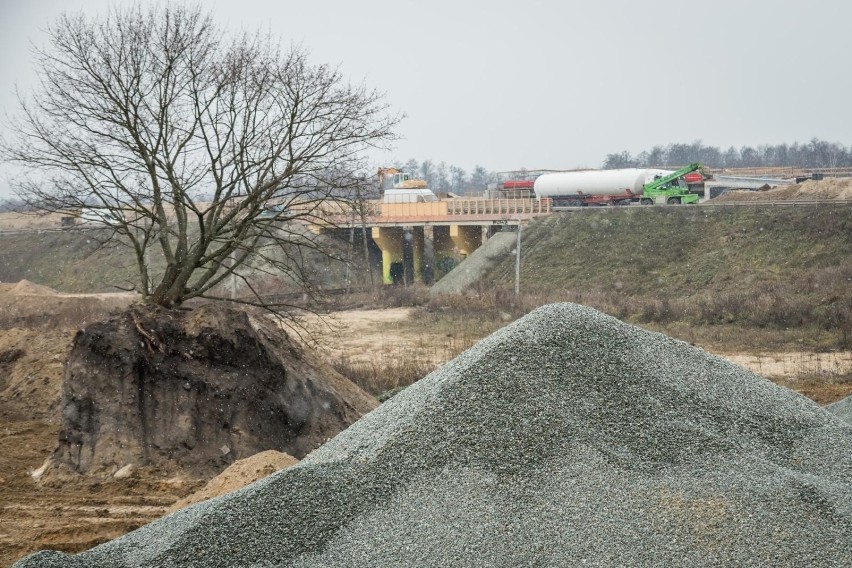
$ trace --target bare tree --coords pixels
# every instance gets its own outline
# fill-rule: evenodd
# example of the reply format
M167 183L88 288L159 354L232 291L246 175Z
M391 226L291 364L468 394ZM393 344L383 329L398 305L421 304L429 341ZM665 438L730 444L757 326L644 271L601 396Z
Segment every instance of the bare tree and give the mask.
M304 262L306 250L325 250L304 223L326 221L329 198L347 200L352 190L366 183L360 158L365 149L388 142L399 119L373 90L347 83L336 69L310 64L304 49L284 50L268 37L249 34L229 38L202 9L171 6L144 9L139 6L115 10L98 20L64 14L48 29L48 47L35 51L41 86L29 100L19 96L23 113L13 126L18 136L1 144L3 158L30 167L31 174L15 188L26 204L48 211L98 209L116 238L133 249L138 267L137 288L148 302L172 308L194 297L209 297L213 287L235 274L253 290L249 273L283 274L310 289ZM154 246L160 250L167 264L162 274L150 275L145 253Z
M427 182L427 186L431 188L435 187L435 167L433 162L429 159L422 161L420 168L421 177Z
M435 178L434 189L437 191L446 192L450 190L450 181L448 167L445 161L441 161L435 168Z
M450 165L449 169L450 177L450 187L453 192L460 193L464 193L464 187L467 176L465 170L457 166Z
M623 152L612 154L607 154L603 164L603 169L615 169L637 167L638 161L636 158L632 157L629 151L623 151Z
M471 175L469 188L476 191L484 191L487 187L489 177L489 173L482 165L476 165Z

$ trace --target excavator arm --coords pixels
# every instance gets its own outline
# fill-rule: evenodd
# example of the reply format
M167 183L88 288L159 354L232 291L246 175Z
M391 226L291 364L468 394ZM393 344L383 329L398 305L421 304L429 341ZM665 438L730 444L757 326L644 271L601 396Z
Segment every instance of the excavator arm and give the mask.
M644 205L649 205L654 203L677 204L687 204L699 202L699 196L690 192L686 183L681 180L682 177L695 171L700 171L704 174L703 167L698 163L693 163L667 175L658 178L644 184L642 196L640 203Z
M392 176L392 182L391 187L395 189L419 189L426 188L427 185L425 180L415 178L409 174L401 171L395 168L378 168L378 174L379 187L385 189L385 180L386 176Z
M693 163L661 178L650 181L644 185L644 190L646 193L665 188L683 176L696 171L700 171L704 174L703 166L698 163Z

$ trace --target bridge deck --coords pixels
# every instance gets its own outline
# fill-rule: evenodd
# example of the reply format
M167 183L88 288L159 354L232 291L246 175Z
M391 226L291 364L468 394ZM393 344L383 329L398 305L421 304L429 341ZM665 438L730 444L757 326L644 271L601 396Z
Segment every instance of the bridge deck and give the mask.
M365 212L364 224L371 226L428 225L466 225L523 222L542 215L549 215L553 211L551 199L513 198L509 199L455 199L426 203L370 203ZM352 212L342 213L327 211L327 218L333 225L344 226L363 223L360 218L353 218Z

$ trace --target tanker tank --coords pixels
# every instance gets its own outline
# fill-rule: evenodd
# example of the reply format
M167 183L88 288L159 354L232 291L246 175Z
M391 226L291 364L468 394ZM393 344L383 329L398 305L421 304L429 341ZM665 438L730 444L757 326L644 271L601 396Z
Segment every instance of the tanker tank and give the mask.
M591 170L551 173L540 176L536 179L534 186L535 195L539 198L551 198L555 201L582 202L590 198L600 198L600 201L615 200L626 200L638 197L642 192L644 184L665 170L634 168L628 169L602 170Z

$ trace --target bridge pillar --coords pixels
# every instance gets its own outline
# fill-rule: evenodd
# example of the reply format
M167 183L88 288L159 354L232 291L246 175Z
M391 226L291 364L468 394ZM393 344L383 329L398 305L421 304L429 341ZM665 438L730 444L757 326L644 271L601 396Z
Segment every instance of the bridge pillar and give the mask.
M451 271L461 260L479 247L483 241L483 230L481 226L475 225L469 226L451 225L449 226L433 226L433 235L434 277L436 281Z
M404 259L403 230L401 227L372 227L372 237L382 252L382 271L384 284L395 284L395 279L399 280L404 271L403 263Z
M411 248L413 263L413 276L414 282L424 283L424 226L415 226L406 235L406 239L410 233L411 239Z
M395 227L372 227L372 234L373 240L379 247L382 253L383 284L395 284L424 281L424 228L420 226L411 228Z
M481 246L482 242L482 227L477 225L450 225L450 237L453 243L460 253L466 256Z
M434 280L437 281L451 271L458 262L455 254L453 241L450 237L450 226L433 226L433 266Z

